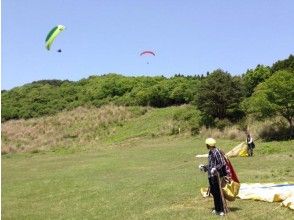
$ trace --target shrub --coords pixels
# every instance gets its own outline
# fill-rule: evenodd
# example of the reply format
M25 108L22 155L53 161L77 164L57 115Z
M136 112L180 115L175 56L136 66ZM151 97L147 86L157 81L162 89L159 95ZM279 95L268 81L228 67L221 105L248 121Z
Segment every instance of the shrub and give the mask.
M189 105L185 105L181 107L174 113L173 118L174 122L177 123L177 127L175 129L172 133L179 133L179 127L182 131L189 130L191 135L195 135L199 133L200 127L200 114L199 110L196 109L196 107Z
M220 130L223 131L225 127L233 125L232 124L228 119L224 119L222 120L216 120L215 123L216 127Z
M259 137L263 139L268 141L271 140L284 140L294 138L289 135L290 128L287 125L285 121L278 121L280 122L267 123L262 126L259 132Z

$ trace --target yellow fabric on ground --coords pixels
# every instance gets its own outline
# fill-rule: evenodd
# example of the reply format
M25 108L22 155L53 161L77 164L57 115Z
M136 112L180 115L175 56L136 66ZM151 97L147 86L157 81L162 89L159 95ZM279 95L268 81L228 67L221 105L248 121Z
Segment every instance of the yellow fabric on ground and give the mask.
M240 184L236 182L232 181L231 182L226 184L224 188L223 186L223 192L225 199L227 199L229 201L233 201L235 200L238 193L239 192ZM201 188L200 191L202 195L204 198L209 196L208 189L209 188Z
M226 154L227 157L235 157L239 156L244 157L248 157L247 146L248 145L244 142L241 143L228 152ZM208 157L208 154L199 154L194 157L198 158L203 158Z
M248 157L248 155L247 146L244 150L243 148L239 153L239 156L244 157Z
M199 158L204 158L202 157L207 158L208 156L208 154L203 154L201 155L197 155L194 157Z
M244 142L241 143L228 152L227 151L226 156L230 157L234 157L239 156L240 152L246 151L247 153L247 144Z
M272 183L266 183L260 184L262 183L244 183L240 184L239 194L238 192L237 198L243 199L247 199L263 201L270 202L281 202L281 206L287 207L293 210L294 210L294 183L288 183L287 182L278 184ZM201 193L203 197L208 197L209 195L207 193L208 188L201 188Z
M248 199L264 201L271 202L278 202L287 201L283 205L292 209L293 209L293 200L288 198L290 198L294 197L294 184L284 183L279 184L269 183L264 184L256 183L246 184L248 183L242 183L240 187L239 193L238 196L240 199Z
M208 189L209 188L201 188L200 191L202 195L204 198L209 196Z
M224 188L223 186L223 193L225 198L229 201L233 201L235 200L237 195L238 195L240 187L240 183L239 183L232 181L231 182L226 184Z
M281 205L289 208L293 210L294 210L294 196L290 197L284 200Z

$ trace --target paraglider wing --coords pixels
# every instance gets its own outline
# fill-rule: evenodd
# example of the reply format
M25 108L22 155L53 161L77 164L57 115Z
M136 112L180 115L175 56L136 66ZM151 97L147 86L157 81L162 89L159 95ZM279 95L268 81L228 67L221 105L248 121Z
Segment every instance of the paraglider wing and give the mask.
M46 50L50 50L51 46L55 39L65 28L63 25L57 25L59 26L55 26L48 34L45 41L45 47L48 49Z
M151 51L142 51L144 52L140 53L140 56L149 54L150 55L156 56L155 55L155 53Z

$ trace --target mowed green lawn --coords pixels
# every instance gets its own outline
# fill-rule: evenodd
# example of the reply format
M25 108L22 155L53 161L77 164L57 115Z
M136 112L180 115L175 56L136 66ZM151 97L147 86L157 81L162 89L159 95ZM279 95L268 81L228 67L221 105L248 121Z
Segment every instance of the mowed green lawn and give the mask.
M131 146L117 146L89 151L72 153L65 151L28 154L2 155L2 219L218 219L219 217L210 214L213 204L212 199L202 198L200 192L200 187L207 187L207 177L197 169L199 163L204 163L208 159L196 159L194 154L207 152L202 139L192 138L169 138L158 138L135 143ZM232 158L231 161L235 167L242 182L294 182L294 141L280 142L257 143L256 154L253 158ZM279 207L279 203L271 203L239 199L228 204L232 211L228 214L227 219L294 219L294 212L284 207ZM226 151L240 143L233 141L217 140L219 146Z

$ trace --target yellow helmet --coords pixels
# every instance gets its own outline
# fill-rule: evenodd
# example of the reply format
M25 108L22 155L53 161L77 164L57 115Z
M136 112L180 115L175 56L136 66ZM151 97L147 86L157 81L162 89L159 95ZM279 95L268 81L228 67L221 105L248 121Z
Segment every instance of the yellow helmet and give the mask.
M216 140L212 138L208 138L205 140L205 144L206 144L210 146L215 146L216 142Z

